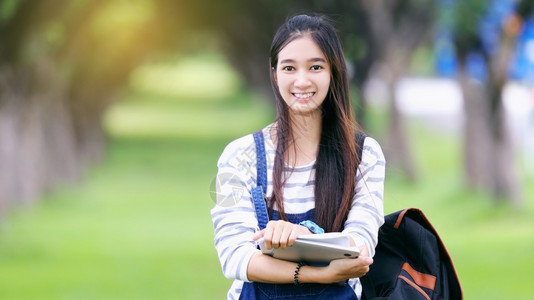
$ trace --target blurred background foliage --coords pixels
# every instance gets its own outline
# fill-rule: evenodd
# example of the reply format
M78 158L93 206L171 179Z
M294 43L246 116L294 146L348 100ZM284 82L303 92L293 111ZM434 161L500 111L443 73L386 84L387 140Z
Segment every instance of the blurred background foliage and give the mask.
M268 73L268 51L272 35L289 14L313 12L329 15L338 26L351 72L352 95L358 122L382 144L388 161L385 207L387 213L406 207L421 207L436 226L453 256L467 299L529 299L534 265L534 169L534 26L532 1L426 0L396 1L374 0L350 1L219 1L123 0L101 1L77 0L1 0L0 13L0 299L112 298L201 299L223 298L231 282L223 278L215 252L209 210L214 204L208 192L218 158L227 142L261 128L275 119ZM443 111L458 100L459 111L452 115ZM409 113L424 107L431 110L423 116ZM514 86L518 92L506 94Z

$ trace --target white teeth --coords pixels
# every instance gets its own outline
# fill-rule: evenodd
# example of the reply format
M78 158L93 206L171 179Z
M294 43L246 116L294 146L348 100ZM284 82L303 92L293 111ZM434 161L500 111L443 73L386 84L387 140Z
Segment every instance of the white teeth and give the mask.
M310 97L315 93L311 92L309 93L303 93L297 94L299 93L294 93L295 97L300 98L306 98Z

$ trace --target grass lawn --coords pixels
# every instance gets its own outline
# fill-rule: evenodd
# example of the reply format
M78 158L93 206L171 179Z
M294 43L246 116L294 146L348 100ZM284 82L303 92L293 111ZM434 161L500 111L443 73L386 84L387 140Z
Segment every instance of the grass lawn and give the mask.
M265 104L242 100L251 97L229 82L231 92L223 88L189 87L201 91L192 99L184 100L179 91L172 90L163 96L146 88L124 95L125 101L112 108L106 118L110 139L108 154L103 162L91 170L80 186L60 189L38 201L33 207L14 210L0 224L0 299L223 299L231 282L223 277L213 244L213 231L209 210L214 204L209 195L210 184L216 172L216 162L225 145L231 140L254 131L272 121L272 113ZM527 202L521 211L494 205L483 195L462 191L459 142L452 138L439 136L424 130L416 123L411 128L415 151L418 158L419 182L411 185L391 171L387 176L385 204L387 213L406 207L421 207L440 233L453 258L465 291L465 299L532 299L534 270L534 179L525 180ZM198 64L194 61L181 67L197 70ZM216 76L229 76L225 68L219 68ZM144 82L142 72L134 78ZM205 83L217 78L206 78Z

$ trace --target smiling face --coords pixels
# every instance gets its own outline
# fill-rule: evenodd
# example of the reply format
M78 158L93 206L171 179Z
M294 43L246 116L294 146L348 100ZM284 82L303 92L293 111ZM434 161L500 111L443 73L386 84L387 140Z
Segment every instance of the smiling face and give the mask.
M309 35L305 35L292 41L282 48L278 54L278 62L275 72L275 78L280 94L287 105L291 114L307 114L318 112L321 105L328 94L330 82L330 66L327 61L325 56L319 47Z

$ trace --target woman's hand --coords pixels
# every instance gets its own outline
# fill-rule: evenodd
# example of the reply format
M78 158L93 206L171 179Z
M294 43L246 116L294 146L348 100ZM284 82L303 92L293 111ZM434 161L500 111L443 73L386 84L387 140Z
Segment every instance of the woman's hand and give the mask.
M257 240L263 236L265 243L267 249L280 248L284 249L289 246L292 246L294 242L298 235L303 234L312 234L309 229L303 226L285 221L281 220L274 221L268 221L266 228L262 230L255 233L252 240Z
M368 256L368 251L366 246L362 245L360 248L360 253L359 257L355 259L353 258L340 259L334 260L330 262L329 266L326 267L326 271L329 279L325 283L337 282L346 280L352 278L358 278L364 276L369 270L369 266L373 263L373 259Z
M308 283L322 283L326 284L343 281L353 278L358 278L364 276L369 270L369 266L373 263L373 259L369 257L367 247L364 245L360 247L360 254L358 258L348 258L332 260L328 266L322 267L309 266L305 265L300 269L299 278L299 282ZM249 280L253 281L275 283L288 283L292 282L292 275L295 269L295 263L275 259L269 256L263 255L260 252L252 256L248 266L247 273ZM292 245L299 234L312 234L306 227L285 221L277 220L279 221L270 221L264 229L255 233L252 239L257 240L263 237L267 248L284 248Z

